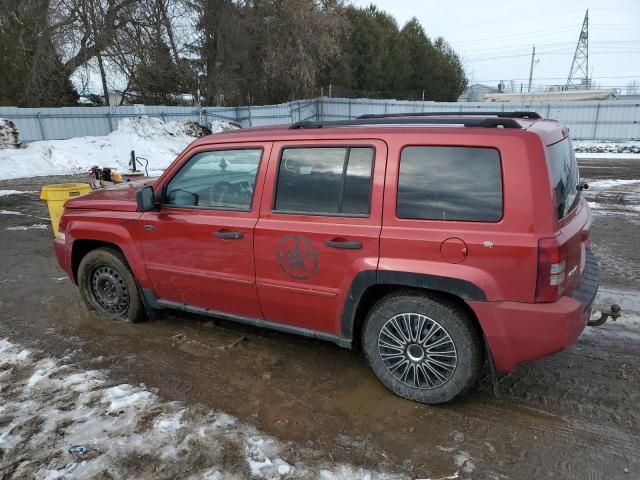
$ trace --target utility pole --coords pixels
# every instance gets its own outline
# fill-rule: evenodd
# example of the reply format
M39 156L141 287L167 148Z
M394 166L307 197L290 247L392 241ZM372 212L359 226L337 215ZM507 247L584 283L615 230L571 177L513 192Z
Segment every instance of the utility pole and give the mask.
M533 72L534 66L535 50L535 46L534 44L532 51L531 61L529 78L528 85L528 93L531 93L532 81Z

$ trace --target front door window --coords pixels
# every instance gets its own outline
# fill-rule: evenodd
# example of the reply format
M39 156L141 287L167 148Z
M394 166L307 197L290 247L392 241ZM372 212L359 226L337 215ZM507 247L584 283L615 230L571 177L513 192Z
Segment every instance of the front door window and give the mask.
M258 167L262 153L262 149L240 149L203 152L194 155L180 170L169 183L166 189L164 203L169 206L248 211L251 207Z

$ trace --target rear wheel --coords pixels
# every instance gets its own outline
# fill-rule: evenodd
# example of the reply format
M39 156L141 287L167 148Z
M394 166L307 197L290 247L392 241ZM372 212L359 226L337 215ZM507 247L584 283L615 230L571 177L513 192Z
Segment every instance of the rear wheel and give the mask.
M100 248L87 253L80 263L78 271L78 283L83 300L88 307L102 317L114 320L128 322L138 322L144 320L145 316L143 307L135 279L123 255L116 250L108 248Z
M389 295L380 300L369 312L363 331L363 347L370 366L376 375L385 386L401 397L424 403L434 404L447 402L464 393L476 383L482 367L482 350L478 328L471 319L452 302L436 297L405 291Z

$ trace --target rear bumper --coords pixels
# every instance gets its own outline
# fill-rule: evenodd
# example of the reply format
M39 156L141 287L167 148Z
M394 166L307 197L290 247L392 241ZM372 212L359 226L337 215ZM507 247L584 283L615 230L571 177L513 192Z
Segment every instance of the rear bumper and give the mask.
M531 304L512 302L469 302L481 325L493 358L497 371L504 373L512 371L519 363L536 360L566 349L573 344L584 329L591 314L591 307L596 295L599 283L597 261L591 252L587 249L587 259L584 272L577 290L571 297L565 296L556 302Z

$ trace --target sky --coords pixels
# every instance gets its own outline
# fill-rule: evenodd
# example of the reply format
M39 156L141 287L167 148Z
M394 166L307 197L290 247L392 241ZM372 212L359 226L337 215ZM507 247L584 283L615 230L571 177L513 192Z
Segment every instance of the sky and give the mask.
M566 83L585 13L589 8L589 71L595 85L602 88L618 87L624 89L634 79L640 84L640 0L602 0L598 1L566 0L538 0L531 2L460 0L451 1L433 0L351 0L354 5L363 7L372 4L394 16L401 26L412 17L416 16L431 39L441 35L448 41L460 56L471 84L480 83L496 86L502 79L508 87L513 79L517 90L522 82L526 88L530 69L532 46L536 46L536 61L533 76L533 86L560 85Z

